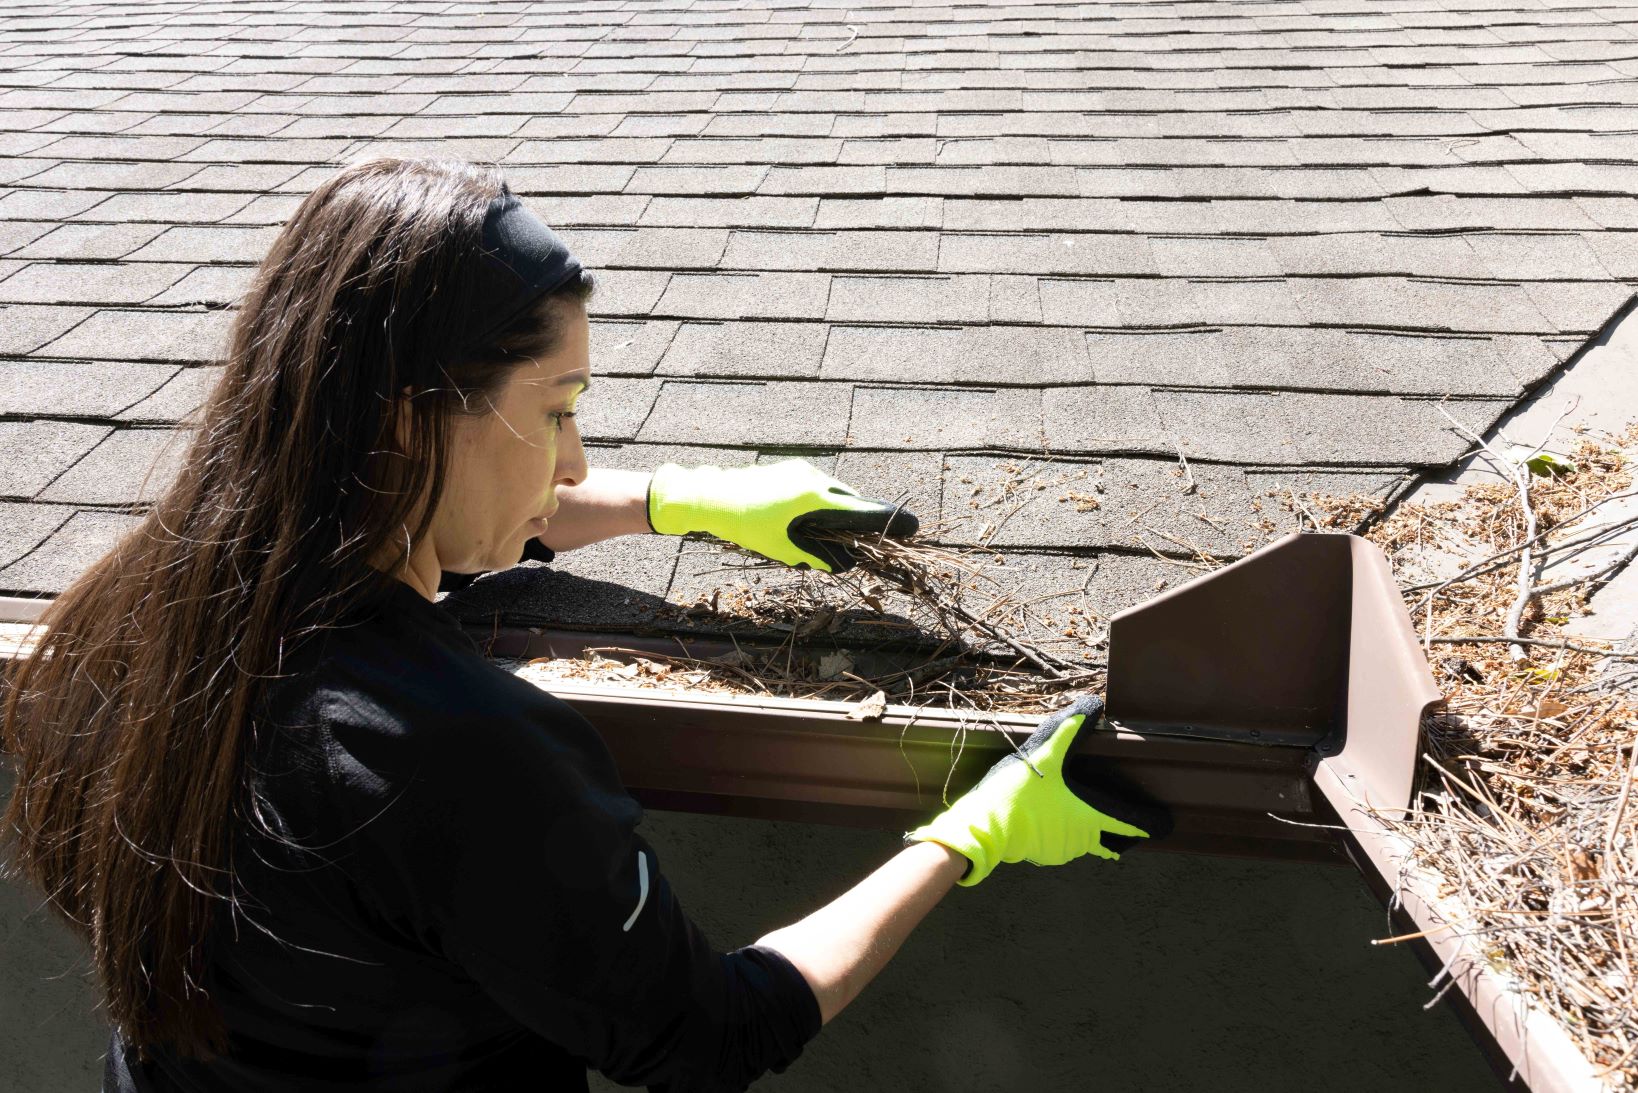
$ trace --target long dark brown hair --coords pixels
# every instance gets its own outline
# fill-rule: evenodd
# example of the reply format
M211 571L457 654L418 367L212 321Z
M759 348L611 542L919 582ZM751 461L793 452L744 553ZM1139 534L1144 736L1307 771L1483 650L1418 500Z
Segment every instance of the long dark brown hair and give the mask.
M202 410L182 470L144 519L45 610L35 651L9 668L0 741L18 775L2 830L14 844L13 865L87 941L108 1017L138 1051L161 1044L183 1055L206 1057L225 1049L225 1029L205 990L206 940L219 907L231 897L233 830L250 819L246 769L260 699L293 648L335 624L360 598L378 590L425 532L443 490L449 424L455 414L488 412L488 399L516 365L556 351L573 308L592 292L588 273L536 302L484 344L472 344L469 315L484 218L503 183L494 168L455 162L381 159L344 168L306 198L274 242L233 322L222 378Z

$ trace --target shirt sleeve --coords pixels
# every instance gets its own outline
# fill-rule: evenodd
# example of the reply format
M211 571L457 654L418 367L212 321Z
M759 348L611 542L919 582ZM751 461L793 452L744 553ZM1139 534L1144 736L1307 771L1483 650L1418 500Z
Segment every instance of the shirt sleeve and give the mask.
M415 934L462 968L513 1017L619 1083L675 1093L742 1090L768 1070L784 1071L822 1025L817 1002L801 973L775 950L755 946L719 953L685 913L648 842L636 830L642 811L621 785L611 757L593 727L564 703L499 671L529 719L454 726L441 733L395 808L414 825L402 840L378 831L376 848Z

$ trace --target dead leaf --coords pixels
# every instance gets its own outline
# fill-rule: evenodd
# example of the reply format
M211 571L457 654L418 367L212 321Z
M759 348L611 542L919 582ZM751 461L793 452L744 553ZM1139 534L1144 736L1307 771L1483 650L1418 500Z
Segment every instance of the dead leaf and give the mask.
M794 628L794 635L798 638L808 638L828 628L836 617L835 611L828 607L819 609L805 619Z
M846 672L852 671L855 666L853 658L844 653L838 652L823 654L819 660L817 666L817 671L820 678L827 681L839 679Z
M886 705L886 696L884 691L878 690L869 697L859 702L847 711L846 715L848 719L861 721L868 720L879 720L885 715Z
M1548 697L1541 700L1536 715L1538 719L1554 718L1571 708L1568 705L1553 698Z

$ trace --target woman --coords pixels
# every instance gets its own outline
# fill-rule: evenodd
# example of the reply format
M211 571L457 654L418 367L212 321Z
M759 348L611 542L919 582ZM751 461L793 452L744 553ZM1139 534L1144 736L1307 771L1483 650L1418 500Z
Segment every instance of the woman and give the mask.
M16 865L87 940L112 1024L107 1090L584 1089L587 1066L622 1082L679 1090L740 1089L770 1068L780 1070L860 991L952 884L976 884L1000 861L1062 862L1145 833L1094 808L1063 783L1062 757L1096 699L1066 709L868 879L807 918L726 955L713 950L677 904L601 740L568 706L488 663L434 599L442 576L511 566L532 540L564 550L621 533L711 531L793 564L847 565L801 534L805 516L882 529L890 512L800 462L734 470L667 466L652 476L589 472L573 419L589 380L585 302L592 284L560 239L516 201L493 170L466 164L381 159L345 169L310 194L274 243L236 317L222 380L207 404L182 472L144 521L51 606L36 654L13 666L1 740L19 775L6 820Z

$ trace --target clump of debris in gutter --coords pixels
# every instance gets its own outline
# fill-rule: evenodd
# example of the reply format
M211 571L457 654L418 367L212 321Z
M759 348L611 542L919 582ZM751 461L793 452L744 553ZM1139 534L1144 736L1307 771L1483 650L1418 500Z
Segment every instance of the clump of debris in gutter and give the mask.
M682 645L674 655L611 647L589 649L579 658L539 659L519 673L544 686L567 681L658 686L695 692L823 699L852 703L859 717L879 717L887 705L929 706L961 712L1043 714L1063 704L1070 693L1102 690L1106 676L1107 623L1082 592L1077 603L1064 602L1071 592L1031 602L1016 597L1006 557L989 545L997 531L1044 490L1057 490L1065 504L1085 505L1084 468L1046 475L1047 464L1000 463L1000 480L973 491L993 513L972 542L958 542L958 524L925 525L912 540L816 530L813 537L845 546L858 561L854 569L838 574L796 570L729 548L737 563L722 568L738 578L673 609L683 617L709 620L715 627L785 635L778 645L749 640L716 657L692 656Z
M1418 794L1409 813L1379 817L1414 847L1413 863L1437 878L1449 928L1467 931L1497 971L1508 975L1562 1025L1615 1089L1638 1089L1638 806L1631 789L1638 766L1638 655L1611 651L1574 633L1573 623L1588 614L1590 595L1624 568L1638 548L1620 548L1638 524L1632 461L1638 454L1638 427L1620 436L1584 439L1568 458L1482 448L1499 481L1470 486L1454 501L1399 506L1365 533L1388 555L1446 704L1427 720ZM1348 527L1360 516L1360 499L1299 498L1320 527ZM1453 980L1443 975L1431 985L1447 991ZM1445 558L1444 569L1430 573L1432 558Z

